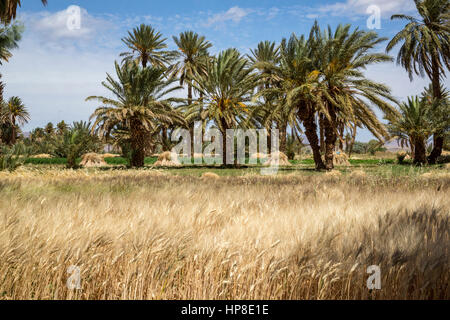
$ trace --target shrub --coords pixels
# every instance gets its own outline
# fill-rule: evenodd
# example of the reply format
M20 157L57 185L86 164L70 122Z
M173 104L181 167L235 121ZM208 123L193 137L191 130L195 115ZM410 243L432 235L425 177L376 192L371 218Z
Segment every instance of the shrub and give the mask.
M11 147L3 147L0 152L0 171L5 170L14 171L18 167L24 163L29 153L29 149L22 143L19 143Z

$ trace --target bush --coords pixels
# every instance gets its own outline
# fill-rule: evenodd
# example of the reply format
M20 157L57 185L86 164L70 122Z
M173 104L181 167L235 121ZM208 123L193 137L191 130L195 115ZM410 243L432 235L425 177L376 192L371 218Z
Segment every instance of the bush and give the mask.
M437 164L443 164L450 163L450 154L445 154L444 156L444 154L440 156L437 159Z
M29 153L29 149L22 143L19 143L11 147L2 147L0 154L0 171L5 170L14 171L18 167L24 163Z
M407 155L407 153L403 151L402 152L398 152L397 155L397 160L398 164L403 164L404 161Z

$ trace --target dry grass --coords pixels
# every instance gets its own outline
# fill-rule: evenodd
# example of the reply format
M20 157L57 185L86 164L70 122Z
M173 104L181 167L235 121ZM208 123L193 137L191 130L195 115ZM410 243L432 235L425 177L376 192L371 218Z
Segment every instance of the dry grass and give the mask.
M170 176L158 171L126 171L104 172L94 170L29 172L21 170L15 173L0 173L0 297L4 299L376 299L384 298L405 299L449 299L449 235L450 181L449 176L408 178L367 177L361 180L347 175L332 180L329 176L237 177L223 177L218 180L203 180L199 177ZM382 273L382 290L369 291L366 287L368 265L379 265ZM81 270L81 290L67 290L68 267L76 264Z

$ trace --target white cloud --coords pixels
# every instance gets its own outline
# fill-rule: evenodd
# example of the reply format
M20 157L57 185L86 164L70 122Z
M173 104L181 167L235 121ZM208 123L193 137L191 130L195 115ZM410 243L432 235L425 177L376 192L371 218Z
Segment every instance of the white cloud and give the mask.
M230 8L228 11L216 14L209 18L206 24L208 26L219 23L223 23L228 21L232 21L236 23L238 23L245 17L249 14L250 14L252 10L246 9L241 8L237 6Z
M388 19L392 14L399 13L404 13L411 12L415 7L413 1L409 0L347 0L344 2L337 2L333 4L325 5L318 8L318 13L322 15L330 14L334 16L344 16L349 17L353 16L366 15L366 11L369 6L374 5L378 6L381 10L382 18Z
M88 40L93 38L100 32L113 27L113 25L110 20L108 20L92 16L83 8L79 8L80 12L78 20L74 20L74 15L67 9L55 13L43 12L35 14L25 14L20 19L26 21L26 27L32 29L33 33L34 34L51 42L71 41L82 40ZM79 21L79 26L74 28L70 24L71 21Z

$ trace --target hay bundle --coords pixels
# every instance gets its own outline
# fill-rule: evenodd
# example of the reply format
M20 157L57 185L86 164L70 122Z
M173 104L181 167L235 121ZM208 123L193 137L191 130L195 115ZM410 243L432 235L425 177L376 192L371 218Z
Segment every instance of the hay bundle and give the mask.
M450 163L447 163L444 165L445 169L450 170Z
M289 161L287 156L282 152L276 152L269 155L267 160L264 164L264 165L275 166L277 165L282 166L291 166L291 164Z
M336 170L332 170L325 173L326 178L327 177L332 178L338 178L342 176L342 173L340 171Z
M37 155L32 156L32 158L39 159L49 159L54 157L49 154L39 154Z
M210 172L206 172L202 174L201 178L205 180L216 180L220 179L220 176L214 173Z
M251 159L266 159L268 156L266 154L262 153L255 153L251 155Z
M351 171L350 177L358 179L362 179L366 177L367 176L365 171L361 170L356 170L352 172Z
M156 166L167 167L174 167L179 166L181 165L178 159L178 157L176 153L171 152L167 151L160 154L157 161L154 165Z
M121 156L117 154L106 153L102 155L104 159L105 158L116 158Z
M80 164L80 165L84 167L100 167L107 166L107 164L104 160L103 156L95 153L87 153L82 156L82 160Z
M336 166L350 166L350 162L348 161L348 157L346 153L342 152L335 152L334 154L333 161L333 165Z

